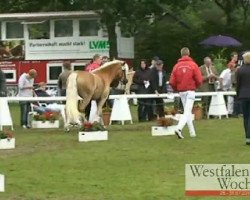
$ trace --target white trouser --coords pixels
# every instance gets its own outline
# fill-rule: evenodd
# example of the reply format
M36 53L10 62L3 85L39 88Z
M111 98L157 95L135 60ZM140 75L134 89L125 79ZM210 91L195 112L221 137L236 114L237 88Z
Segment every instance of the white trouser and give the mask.
M190 135L195 135L195 131L192 118L192 109L194 104L195 98L195 92L193 91L188 91L184 92L180 92L180 97L183 105L184 111L184 113L180 119L177 128L180 130L182 130L187 123L188 127Z
M228 114L233 114L234 108L234 97L232 96L228 96L227 99L227 104Z

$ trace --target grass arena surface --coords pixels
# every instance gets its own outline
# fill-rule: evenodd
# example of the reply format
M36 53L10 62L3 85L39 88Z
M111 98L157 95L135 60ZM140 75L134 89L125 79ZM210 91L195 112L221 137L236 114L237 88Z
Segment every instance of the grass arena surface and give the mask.
M198 138L190 138L185 128L184 134L185 140L178 140L176 136L151 137L151 127L155 122L121 126L115 125L109 127L109 141L98 142L78 143L76 129L67 134L61 129L35 129L25 130L19 127L19 109L17 105L11 105L11 111L15 126L16 150L0 150L0 174L6 175L6 191L0 194L0 200L119 200L153 200L212 199L225 199L221 197L193 198L184 196L185 184L185 164L192 163L250 163L249 146L244 145L244 137L242 123L242 119L204 120L195 122ZM247 199L242 197L229 198L230 199Z

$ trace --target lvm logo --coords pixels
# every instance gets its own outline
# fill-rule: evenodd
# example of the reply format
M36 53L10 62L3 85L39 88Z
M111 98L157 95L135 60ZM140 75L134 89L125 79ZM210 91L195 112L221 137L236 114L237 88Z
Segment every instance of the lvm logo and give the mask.
M89 44L89 49L94 50L108 50L110 46L108 41L104 40L93 40L95 41L90 41Z
M185 179L186 187L185 194L188 196L250 196L250 164L186 164L185 169Z

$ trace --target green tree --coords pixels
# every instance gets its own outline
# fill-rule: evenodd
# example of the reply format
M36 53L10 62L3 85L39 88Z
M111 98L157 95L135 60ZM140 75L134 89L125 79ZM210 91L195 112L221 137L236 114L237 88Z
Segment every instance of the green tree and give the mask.
M110 51L109 49L110 58L118 58L117 45L117 41L116 28L115 30L116 25L121 26L122 30L132 35L137 31L137 27L146 20L154 15L160 15L163 11L158 1L152 0L85 0L79 1L81 0L76 0L72 3L79 6L84 10L93 10L100 14L101 22L107 29L108 33L108 37L110 45Z

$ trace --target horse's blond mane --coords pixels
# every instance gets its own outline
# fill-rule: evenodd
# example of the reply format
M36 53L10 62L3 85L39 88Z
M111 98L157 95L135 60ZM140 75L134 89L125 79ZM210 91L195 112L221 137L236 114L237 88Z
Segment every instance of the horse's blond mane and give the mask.
M114 61L110 61L106 63L98 68L92 71L92 72L96 72L107 68L115 64L121 64L124 62L120 60L112 60Z

